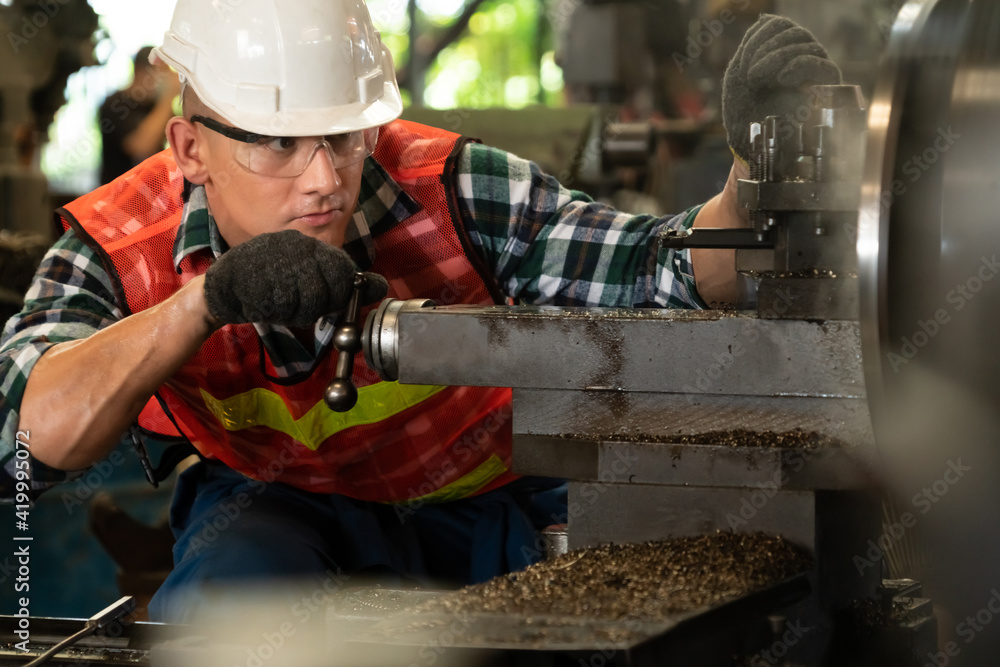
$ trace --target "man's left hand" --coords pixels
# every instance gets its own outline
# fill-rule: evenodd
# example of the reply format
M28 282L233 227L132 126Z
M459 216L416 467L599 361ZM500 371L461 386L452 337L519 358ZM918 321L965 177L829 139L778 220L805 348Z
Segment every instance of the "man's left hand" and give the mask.
M345 309L352 292L356 265L343 249L329 245L294 230L261 234L229 250L209 268L205 278L204 293L210 312L217 321L223 323L241 323L258 322L300 327L311 325L321 317ZM366 304L383 299L388 291L388 284L384 277L366 272L367 283L360 303Z

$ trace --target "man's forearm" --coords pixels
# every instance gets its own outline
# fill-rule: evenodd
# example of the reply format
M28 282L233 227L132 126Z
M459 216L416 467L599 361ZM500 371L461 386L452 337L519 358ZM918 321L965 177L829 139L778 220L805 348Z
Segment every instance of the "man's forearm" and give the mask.
M736 303L739 296L739 280L735 265L735 249L691 249L691 258L697 290L703 301L709 304L723 305ZM706 203L699 212L693 224L693 228L737 228L749 226L749 213L739 205L737 195L737 180L749 177L746 167L737 161L733 166L723 191Z
M20 411L20 428L31 428L33 457L56 469L73 470L89 466L112 450L157 388L190 358L214 330L214 323L205 303L202 277L197 277L163 303L124 319L84 339L55 345L38 360L28 379Z

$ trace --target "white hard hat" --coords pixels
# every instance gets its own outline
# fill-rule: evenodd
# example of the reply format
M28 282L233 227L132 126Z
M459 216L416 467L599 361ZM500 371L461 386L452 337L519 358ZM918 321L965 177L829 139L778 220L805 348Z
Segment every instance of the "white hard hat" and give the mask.
M178 0L163 44L153 52L178 72L183 82L191 86L202 101L234 126L255 133L285 136L309 136L335 134L381 126L397 118L403 109L390 53L382 43L363 0Z

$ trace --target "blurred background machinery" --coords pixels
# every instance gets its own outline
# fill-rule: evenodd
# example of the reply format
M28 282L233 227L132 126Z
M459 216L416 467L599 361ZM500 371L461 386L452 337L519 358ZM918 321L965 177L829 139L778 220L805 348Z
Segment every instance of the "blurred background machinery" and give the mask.
M46 178L40 168L40 147L57 112L66 100L64 94L68 78L79 69L96 63L92 53L94 34L97 28L97 15L85 0L70 0L54 3L15 0L0 4L0 30L5 36L3 65L0 69L0 320L5 320L20 309L21 298L45 249L56 239Z

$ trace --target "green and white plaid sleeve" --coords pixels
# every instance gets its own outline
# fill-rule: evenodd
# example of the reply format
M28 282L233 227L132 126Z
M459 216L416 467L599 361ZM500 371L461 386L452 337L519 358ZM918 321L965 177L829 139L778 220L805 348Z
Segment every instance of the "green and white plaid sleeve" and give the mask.
M505 293L523 304L551 304L568 306L706 308L697 293L688 251L660 248L656 237L663 228L688 229L700 207L664 219L648 215L629 215L592 201L586 194L563 187L555 178L542 172L536 164L497 149L473 143L463 149L458 162L458 189L459 209L473 243L479 247Z
M41 355L56 343L84 338L120 319L122 315L116 306L110 281L98 257L70 231L63 235L44 257L26 296L24 309L7 322L0 337L0 501L9 501L14 497L16 473L15 445L18 429L27 430L30 438L31 424L19 424L19 410L29 374ZM32 498L56 484L78 477L84 471L68 472L53 469L30 457L30 480Z

